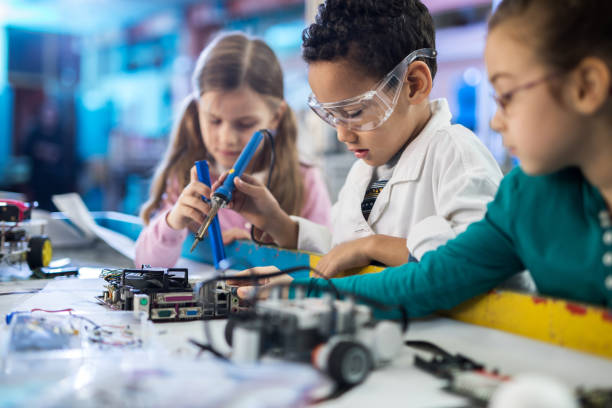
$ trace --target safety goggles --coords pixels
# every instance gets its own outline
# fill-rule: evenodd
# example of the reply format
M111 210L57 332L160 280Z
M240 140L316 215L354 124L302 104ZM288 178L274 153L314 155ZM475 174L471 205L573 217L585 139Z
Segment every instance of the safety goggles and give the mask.
M409 65L419 58L436 58L437 51L430 48L424 48L412 52L406 57L371 90L357 96L337 102L320 103L312 93L308 99L308 105L318 116L333 127L340 125L355 131L369 131L381 126L391 115L397 103Z

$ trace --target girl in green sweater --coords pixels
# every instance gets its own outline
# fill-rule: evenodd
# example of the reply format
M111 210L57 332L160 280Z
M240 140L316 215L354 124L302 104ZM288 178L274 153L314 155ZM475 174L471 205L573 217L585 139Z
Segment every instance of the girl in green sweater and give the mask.
M476 295L486 292L517 272L528 268L540 293L548 295L612 307L612 79L612 2L597 0L503 0L490 20L485 56L489 79L495 90L498 109L491 122L492 128L502 134L505 147L520 159L520 166L505 177L483 220L470 225L466 231L445 245L425 254L420 261L386 269L379 273L332 279L338 289L389 304L402 304L411 316L422 316L441 309L448 309ZM316 295L329 283L322 279L311 279L309 283L309 295ZM271 272L271 268L256 268L257 273ZM292 280L286 276L267 283ZM248 287L238 289L241 295L246 295Z

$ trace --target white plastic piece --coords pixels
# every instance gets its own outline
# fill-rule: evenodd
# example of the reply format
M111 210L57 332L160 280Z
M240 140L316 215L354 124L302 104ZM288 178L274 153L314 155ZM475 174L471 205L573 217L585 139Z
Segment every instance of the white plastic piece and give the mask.
M145 294L135 294L133 300L133 311L135 316L138 316L139 313L144 312L147 317L149 316L150 300L149 296Z
M280 286L276 286L271 288L270 293L269 300L276 301L280 300L281 299L281 295L282 289Z
M300 299L304 299L305 297L306 292L304 287L296 287L295 290L294 298L297 300Z
M489 407L492 408L578 408L578 404L570 388L555 379L539 374L524 374L516 377L512 380L501 386L494 394L491 399Z
M259 332L238 326L233 329L232 339L233 349L231 357L232 362L244 364L245 363L253 363L257 361L259 357L260 341L260 336Z
M372 345L372 351L378 361L384 362L392 360L399 352L402 346L402 331L398 324L388 321L381 321L376 326L374 330L374 342Z

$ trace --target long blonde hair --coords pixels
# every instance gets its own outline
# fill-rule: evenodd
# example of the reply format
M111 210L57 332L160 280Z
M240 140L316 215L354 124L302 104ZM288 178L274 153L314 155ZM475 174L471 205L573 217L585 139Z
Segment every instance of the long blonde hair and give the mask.
M202 139L196 99L211 90L231 91L246 85L263 97L272 111L278 110L284 99L283 76L279 61L271 48L260 39L248 37L241 33L228 33L217 38L205 48L198 59L192 79L195 95L187 98L181 110L179 119L171 133L170 142L164 158L156 170L150 190L150 199L143 204L140 214L145 224L149 223L153 213L160 207L170 180L178 180L179 192L189 183L190 170L195 161L205 159L214 165L214 159L205 146ZM287 214L300 215L303 199L303 184L296 144L297 130L295 116L288 106L280 119L274 139L275 162L271 177L270 190ZM267 142L261 152L253 160L252 172L268 169L271 161L271 147Z

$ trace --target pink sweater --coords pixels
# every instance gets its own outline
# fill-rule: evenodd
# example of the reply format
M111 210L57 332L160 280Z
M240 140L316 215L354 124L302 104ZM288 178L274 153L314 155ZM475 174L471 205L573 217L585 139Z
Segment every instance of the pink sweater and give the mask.
M167 224L166 217L178 198L179 192L169 192L156 216L151 221L141 232L137 240L135 250L135 264L138 268L143 264L148 264L157 267L173 267L180 256L183 243L188 234L188 229L174 230ZM304 204L300 216L323 225L330 226L331 202L323 179L317 168L301 165L301 170L304 182ZM250 224L238 213L230 209L222 208L218 214L221 230L225 231L232 228L240 228L250 232Z

